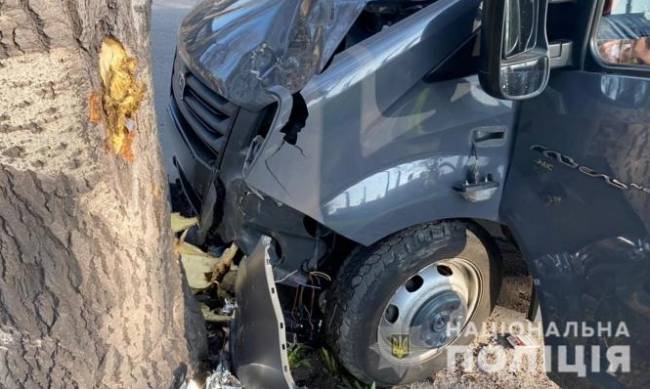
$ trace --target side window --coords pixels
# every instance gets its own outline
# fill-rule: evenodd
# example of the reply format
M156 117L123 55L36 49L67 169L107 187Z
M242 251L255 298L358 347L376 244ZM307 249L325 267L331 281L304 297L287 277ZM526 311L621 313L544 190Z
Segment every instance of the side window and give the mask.
M650 0L605 0L605 3L602 16L598 25L598 29L595 39L601 59L606 63L624 65L643 65L650 66Z

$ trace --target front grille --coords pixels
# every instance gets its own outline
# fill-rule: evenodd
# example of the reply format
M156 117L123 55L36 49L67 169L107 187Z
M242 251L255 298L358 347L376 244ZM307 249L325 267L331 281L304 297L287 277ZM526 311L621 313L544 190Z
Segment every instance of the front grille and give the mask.
M186 139L197 155L211 165L218 164L221 159L225 145L240 108L212 90L196 76L177 63L174 67L172 86L175 107L178 111L183 125L181 129L185 134ZM178 57L175 61L181 61Z

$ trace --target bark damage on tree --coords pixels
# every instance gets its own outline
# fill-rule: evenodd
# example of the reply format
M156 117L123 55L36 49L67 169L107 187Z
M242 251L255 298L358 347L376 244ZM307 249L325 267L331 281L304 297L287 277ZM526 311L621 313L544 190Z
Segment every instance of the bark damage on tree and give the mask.
M99 58L100 74L103 86L103 111L106 115L106 123L108 135L108 146L114 153L122 156L125 160L132 162L134 158L132 147L133 140L135 136L136 125L133 118L141 103L144 93L144 86L136 78L137 60L128 55L122 44L112 37L106 37L102 43ZM93 115L93 108L91 104L91 119Z
M165 183L150 94L140 89L137 79L150 86L149 43L148 39L150 0L53 1L49 0L0 0L0 185L0 387L168 387L176 385L185 371L192 371L204 353L205 330L198 311L183 280L178 260L173 254ZM127 93L116 97L111 91L115 75L102 79L100 54L108 37L129 50L121 67L128 74ZM128 163L126 141L129 137L134 158ZM137 127L137 138L130 134ZM106 147L107 138L114 147Z

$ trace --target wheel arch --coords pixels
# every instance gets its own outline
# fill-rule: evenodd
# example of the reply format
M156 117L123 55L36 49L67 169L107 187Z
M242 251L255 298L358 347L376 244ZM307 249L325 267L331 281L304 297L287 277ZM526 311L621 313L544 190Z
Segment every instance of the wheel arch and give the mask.
M368 245L349 240L345 240L351 245L348 249L348 256L352 256L355 251L364 248L368 248L406 230L422 224L452 222L460 222L466 225L477 237L485 247L499 280L494 286L495 290L493 290L494 295L498 297L504 290L504 285L501 281L505 276L506 268L516 267L521 272L525 272L530 275L530 265L519 248L515 235L506 224L478 218L448 218L444 219L431 220L420 223L413 224L378 239ZM327 266L336 273L346 257L337 256L333 256L326 260ZM531 305L535 303L531 301Z

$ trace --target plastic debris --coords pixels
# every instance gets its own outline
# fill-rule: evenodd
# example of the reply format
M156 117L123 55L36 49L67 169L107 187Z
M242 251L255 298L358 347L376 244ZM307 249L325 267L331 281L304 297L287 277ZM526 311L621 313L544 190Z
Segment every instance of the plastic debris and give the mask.
M220 310L220 314L228 316L232 316L237 306L236 302L230 299L226 299L225 298L223 307Z
M232 315L227 315L219 313L215 313L210 307L205 304L201 303L200 306L202 314L206 322L225 324L229 323L232 319Z
M238 251L238 246L233 242L230 247L223 251L220 257L220 261L213 267L212 274L212 282L220 282L225 274L230 270L234 259Z
M196 217L188 218L184 217L179 213L171 213L171 222L172 232L176 233L184 231L198 224L200 220Z
M534 347L538 346L535 343L529 336L525 335L509 335L505 337L507 341L513 348L530 347Z
M238 389L243 387L239 380L227 369L223 363L220 363L212 374L206 379L205 389Z
M221 280L224 274L228 272L238 251L238 247L233 243L230 247L223 251L221 256L217 257L183 240L188 229L198 224L199 222L198 218L186 218L177 213L171 214L171 226L174 233L184 232L176 242L175 250L181 257L181 262L184 269L190 288L196 293L207 288Z
M213 270L221 259L210 255L199 248L186 242L182 242L176 246L176 250L181 256L181 260L190 288L195 292L208 288L212 283L212 278Z

